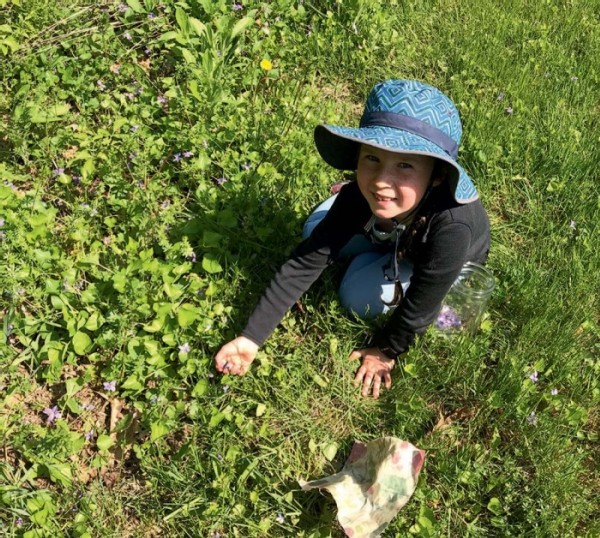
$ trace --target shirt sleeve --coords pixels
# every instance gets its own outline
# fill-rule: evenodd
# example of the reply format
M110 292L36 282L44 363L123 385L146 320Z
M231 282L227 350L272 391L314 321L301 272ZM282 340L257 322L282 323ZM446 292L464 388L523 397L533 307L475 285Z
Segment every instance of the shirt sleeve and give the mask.
M355 182L342 187L337 198L325 217L316 227L308 238L300 243L276 274L251 315L242 334L260 346L268 338L290 307L309 289L325 268L338 257L340 251L355 234L361 232L360 219L347 217L359 215L365 212L361 202L362 197ZM349 220L354 222L358 221L358 225L348 226Z
M413 273L406 293L400 304L393 313L381 332L375 337L375 344L381 347L389 347L399 354L406 352L414 341L416 335L422 334L437 316L443 299L458 276L467 258L468 249L471 241L471 228L464 222L447 222L443 218L441 222L433 222L426 236L426 241L415 248Z

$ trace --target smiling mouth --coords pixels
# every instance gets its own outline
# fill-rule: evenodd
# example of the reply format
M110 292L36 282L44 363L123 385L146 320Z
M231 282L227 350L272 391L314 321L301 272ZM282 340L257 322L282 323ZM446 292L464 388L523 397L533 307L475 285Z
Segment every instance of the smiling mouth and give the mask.
M375 199L376 200L380 202L387 202L395 200L397 198L391 197L387 197L379 195L374 193L373 196Z

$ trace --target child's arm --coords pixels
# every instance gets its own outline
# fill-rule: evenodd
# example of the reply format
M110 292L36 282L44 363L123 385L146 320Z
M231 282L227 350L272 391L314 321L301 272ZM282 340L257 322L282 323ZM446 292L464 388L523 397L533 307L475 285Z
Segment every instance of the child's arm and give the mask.
M226 357L239 357L239 375L243 375L256 355L236 355L236 345L243 345L245 350L249 350L248 341L257 349L269 336L288 310L312 284L316 280L327 265L333 261L352 236L361 231L369 216L368 207L354 182L343 187L327 215L314 230L310 237L300 244L276 274L251 316L241 336L226 344L217 355L217 369L225 374L238 372L238 368L223 368L227 362ZM349 223L348 215L355 215Z
M399 355L407 351L414 341L416 335L423 333L426 329L437 317L441 303L467 260L484 263L489 249L489 223L482 207L478 202L466 207L443 212L432 222L426 242L418 246L414 259L414 267L411 283L401 303L391 316L383 331L373 340L379 347L392 349L395 355Z

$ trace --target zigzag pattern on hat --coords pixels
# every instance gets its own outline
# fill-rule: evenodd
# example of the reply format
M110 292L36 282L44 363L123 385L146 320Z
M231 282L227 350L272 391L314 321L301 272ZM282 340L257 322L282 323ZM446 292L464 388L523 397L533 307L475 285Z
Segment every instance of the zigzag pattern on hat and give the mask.
M405 115L427 123L454 139L459 145L462 133L462 127L458 112L450 99L436 88L416 81L406 80L398 80L377 84L370 93L366 103L364 112L391 112Z

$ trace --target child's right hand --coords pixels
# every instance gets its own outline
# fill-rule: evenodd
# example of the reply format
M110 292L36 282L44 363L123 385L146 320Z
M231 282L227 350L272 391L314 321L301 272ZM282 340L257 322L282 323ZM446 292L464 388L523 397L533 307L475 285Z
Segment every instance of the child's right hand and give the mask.
M256 357L258 350L258 345L253 342L244 336L240 336L229 342L220 349L215 358L216 369L221 373L242 376L247 372L251 364Z

